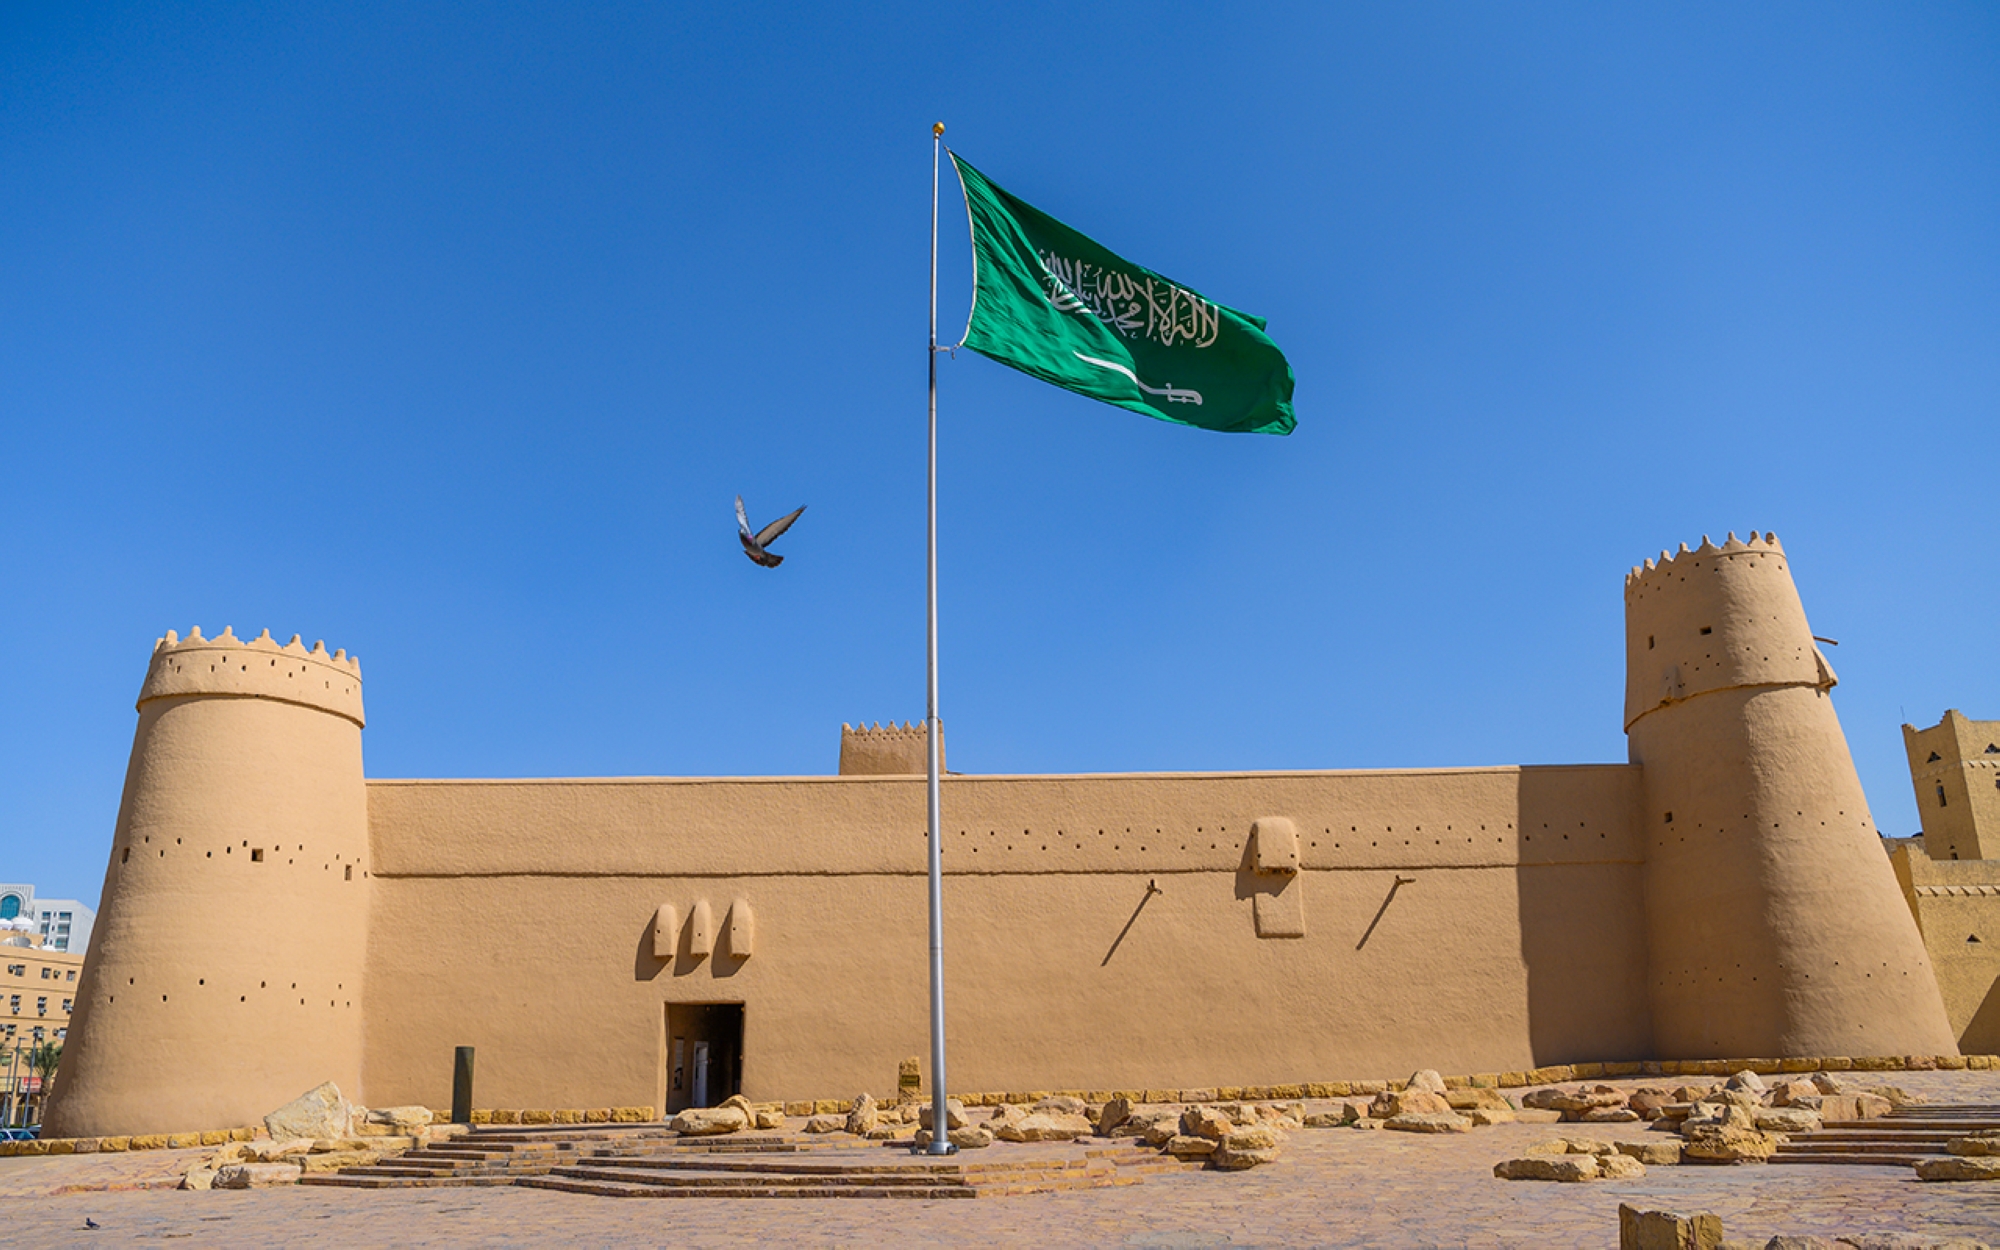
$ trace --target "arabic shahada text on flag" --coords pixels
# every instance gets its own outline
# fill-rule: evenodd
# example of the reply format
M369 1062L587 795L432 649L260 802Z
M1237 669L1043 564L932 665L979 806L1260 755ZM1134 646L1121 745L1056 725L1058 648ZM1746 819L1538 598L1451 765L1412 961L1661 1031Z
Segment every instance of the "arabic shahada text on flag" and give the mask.
M1288 434L1295 428L1292 370L1264 329L1265 321L1221 305L1115 254L1002 190L953 153L972 224L975 296L963 346L1054 385L1159 419L1219 431Z

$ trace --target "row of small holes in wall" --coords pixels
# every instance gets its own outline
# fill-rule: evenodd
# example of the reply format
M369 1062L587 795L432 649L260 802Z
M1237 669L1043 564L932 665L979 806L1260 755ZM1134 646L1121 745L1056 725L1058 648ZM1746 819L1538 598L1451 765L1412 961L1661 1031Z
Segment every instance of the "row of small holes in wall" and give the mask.
M1531 842L1534 835L1530 834L1523 834L1523 842ZM1578 822L1578 829L1587 830L1587 822ZM1563 840L1570 840L1571 836L1568 832L1564 832L1560 835ZM1551 831L1551 825L1545 821L1542 825L1544 831ZM1600 831L1600 839L1608 839L1608 832Z
M179 661L175 661L172 666L174 672L178 673L183 670L183 666ZM353 686L344 686L344 693L350 694L354 693ZM327 679L323 683L324 688L331 690L331 680ZM305 665L301 664L299 672L302 676L308 671ZM209 666L211 673L217 671L217 665L213 664ZM248 672L248 664L240 666L241 671ZM288 668L285 674L288 678L293 675ZM278 662L274 659L270 662L274 668Z
M1706 975L1698 975L1696 971L1689 971L1684 978L1661 977L1655 984L1660 987L1695 986L1709 984ZM1727 973L1715 977L1714 984L1724 984L1727 978ZM1706 964L1697 971L1701 974L1705 974L1711 969ZM1864 971L1864 979L1872 979L1873 971ZM1886 961L1878 966L1886 972L1890 966ZM1806 979L1812 979L1810 971L1799 974ZM1779 963L1774 971L1783 972L1785 966ZM1736 971L1741 971L1743 966L1740 962L1734 965ZM1836 959L1832 966L1837 969L1842 965ZM1754 973L1749 979L1755 983L1759 978ZM1904 977L1911 975L1907 969L1900 973Z
M341 1000L329 1000L329 1007L342 1007ZM268 989L268 981L259 981L259 991ZM205 978L197 978L197 988L205 988ZM136 978L128 977L128 987L136 987ZM107 996L107 1003L115 1003L117 997L113 994ZM169 1002L169 995L164 993L160 996L163 1004ZM239 1003L247 1003L247 993L239 996ZM347 1000L344 1005L347 1009L352 1007L352 1000ZM337 983L336 990L344 990L344 983ZM290 984L290 988L295 991L299 986L295 982ZM299 1002L301 1006L307 1005L307 999L301 998Z
M265 862L265 848L251 846L245 841L240 845L249 852L249 862L260 863ZM353 880L353 864L343 865L343 880ZM120 865L129 861L132 847L128 846L121 851ZM323 869L330 871L334 862L339 862L342 857L336 854L334 861L323 864ZM225 855L233 855L236 847L225 847ZM213 858L213 851L207 851L204 858ZM287 857L287 865L295 863L295 858ZM184 839L177 837L174 844L181 845ZM163 847L159 853L163 859L167 853ZM150 835L146 835L143 840L150 844ZM302 853L305 847L301 843L297 849ZM283 847L277 846L274 850L282 853ZM364 869L362 876L366 878L368 874Z
M969 848L973 854L979 853L981 846L974 831L960 829L957 833L961 840L972 839ZM1054 833L1056 849L1061 850L1063 842L1074 836L1059 828ZM1333 827L1323 829L1333 849L1342 849L1341 841L1332 841ZM1011 838L1007 843L988 843L989 848L997 845L998 849L1013 851L1015 847ZM1454 845L1458 833L1451 824L1447 824L1444 832L1453 834ZM1221 841L1210 841L1209 850L1222 850ZM1197 827L1194 834L1197 838L1207 836L1205 827ZM1082 851L1086 844L1085 840L1072 843L1073 849ZM998 831L990 829L985 832L988 839L998 838ZM1121 852L1124 842L1112 842L1112 850ZM1021 836L1032 840L1034 836L1031 830L1024 829ZM1402 839L1402 846L1410 846L1420 839ZM1443 846L1444 838L1433 836L1434 846ZM1220 825L1215 832L1218 837L1226 834L1226 827ZM1152 832L1156 839L1165 832L1157 826ZM1107 830L1097 829L1096 838L1107 837ZM1350 835L1359 835L1359 826L1350 826ZM1050 849L1050 843L1040 843L1039 849L1046 852ZM1148 849L1148 845L1135 843L1137 850L1143 852ZM1130 827L1126 827L1123 834L1129 838L1135 831ZM1468 834L1466 840L1467 845L1475 844L1475 837ZM1321 843L1317 840L1310 840L1309 846L1316 849ZM1392 834L1396 831L1394 826L1385 826L1385 832ZM1190 844L1181 843L1178 850L1188 851ZM1478 827L1481 833L1490 832L1487 826L1483 824ZM1424 826L1416 825L1412 831L1421 834ZM1379 847L1380 839L1370 841L1370 847ZM1504 844L1505 840L1504 836L1495 838L1496 844ZM1508 822L1504 828L1513 830L1513 822ZM928 837L927 833L920 833L918 837ZM1236 843L1230 842L1231 849L1235 849ZM1145 836L1142 829L1138 836Z
M1674 815L1672 811L1665 811L1664 815L1663 824L1671 824L1674 820ZM1694 827L1699 830L1705 827L1705 823L1698 821ZM1870 822L1863 820L1860 825L1864 829L1869 828ZM1845 813L1844 809L1839 809L1836 815L1844 817ZM1772 828L1781 828L1781 822L1773 822ZM1822 819L1818 824L1823 828L1828 823ZM1687 836L1683 835L1677 840L1683 844ZM1796 815L1803 817L1804 813L1800 811L1795 811ZM1747 822L1751 819L1747 814L1742 819ZM1718 832L1727 832L1720 828Z

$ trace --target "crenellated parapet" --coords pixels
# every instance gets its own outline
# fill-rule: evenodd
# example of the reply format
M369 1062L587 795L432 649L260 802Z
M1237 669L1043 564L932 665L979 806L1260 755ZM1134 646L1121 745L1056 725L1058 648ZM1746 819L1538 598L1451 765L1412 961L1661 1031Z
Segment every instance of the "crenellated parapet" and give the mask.
M229 696L263 698L298 704L342 716L364 726L359 660L342 649L329 654L322 640L308 650L296 633L285 645L278 644L267 629L249 642L236 638L230 626L214 639L205 638L197 625L184 639L171 629L157 643L137 702L140 707L155 699L196 696Z
M842 775L898 775L923 774L928 771L926 726L917 722L899 725L892 721L886 728L880 724L851 726L843 722L838 772ZM943 746L940 742L940 769L943 768Z
M1694 551L1685 545L1633 569L1626 579L1627 687L1624 722L1627 729L1648 712L1702 694L1726 689L1797 685L1829 690L1838 680L1816 644L1777 536L1752 532L1747 543L1731 533L1719 547L1706 536Z

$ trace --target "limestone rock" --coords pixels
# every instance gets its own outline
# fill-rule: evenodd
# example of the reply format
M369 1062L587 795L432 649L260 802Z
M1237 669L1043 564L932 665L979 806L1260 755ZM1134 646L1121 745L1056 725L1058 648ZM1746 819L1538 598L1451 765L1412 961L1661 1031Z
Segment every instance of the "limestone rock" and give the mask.
M1528 1108L1524 1107L1515 1112L1515 1120L1522 1123L1551 1124L1562 1122L1565 1113L1551 1109Z
M1033 1109L1038 1112L1052 1112L1060 1114L1081 1116L1086 1114L1087 1106L1082 1099L1066 1095L1052 1095L1035 1102Z
M727 1106L709 1108L691 1108L678 1113L670 1123L670 1129L683 1136L701 1136L725 1134L744 1130L749 1122L741 1108Z
M1500 1179L1513 1180L1534 1180L1564 1182L1581 1182L1597 1179L1600 1174L1598 1157L1594 1155L1560 1154L1531 1154L1523 1157L1501 1161L1494 1166L1494 1175Z
M847 1131L858 1136L864 1136L877 1125L879 1118L879 1108L872 1096L864 1092L854 1100L848 1118L846 1126Z
M1147 1123L1142 1133L1142 1138L1148 1145L1163 1146L1174 1137L1181 1135L1179 1115L1173 1117L1153 1120Z
M1592 1156L1598 1161L1600 1178L1608 1180L1624 1180L1635 1179L1645 1174L1645 1168L1641 1161L1631 1156L1622 1154Z
M1213 1166L1226 1170L1241 1170L1276 1161L1280 1143L1277 1133L1265 1125L1236 1129L1230 1133L1210 1157Z
M1558 1110L1579 1118L1586 1113L1603 1109L1625 1109L1627 1096L1623 1091L1607 1085L1595 1085L1569 1090L1559 1090L1543 1101L1542 1106Z
M1310 1128L1324 1128L1343 1127L1353 1122L1358 1116L1349 1104L1338 1104L1326 1111L1308 1113L1302 1120L1302 1126Z
M1092 1126L1083 1116L1048 1112L1033 1112L1022 1117L1002 1120L993 1131L999 1139L1018 1142L1067 1141L1091 1134Z
M760 1130L780 1130L786 1127L787 1118L781 1110L771 1110L767 1109L756 1112L754 1127Z
M983 1148L991 1145L995 1139L994 1134L982 1125L967 1125L956 1127L947 1125L947 1136L950 1143L963 1149Z
M1947 1148L1952 1155L1964 1157L1979 1157L2000 1156L2000 1131L1983 1131L1948 1141Z
M1847 1092L1836 1078L1826 1072L1816 1072L1810 1077L1810 1081L1821 1094L1841 1094Z
M1626 1107L1596 1107L1575 1116L1577 1122L1590 1123L1630 1123L1642 1120L1640 1114Z
M1442 1095L1447 1092L1445 1082L1437 1071L1426 1069L1412 1074L1406 1083L1406 1089L1425 1091Z
M1701 1124L1685 1129L1686 1140L1683 1151L1683 1162L1714 1163L1765 1162L1776 1152L1778 1141L1773 1136L1731 1124Z
M1219 1141L1206 1137L1178 1135L1169 1140L1164 1147L1164 1152L1184 1160L1207 1157L1215 1152L1220 1146Z
M1822 1127L1821 1116L1807 1109L1791 1107L1776 1107L1757 1112L1753 1117L1756 1128L1764 1132L1793 1133L1805 1133L1818 1131Z
M215 1178L217 1174L217 1169L204 1165L198 1165L185 1172L179 1187L184 1190L208 1190L213 1188Z
M380 1161L387 1152L363 1149L308 1154L295 1160L304 1173L334 1172L346 1167L370 1164Z
M1627 1106L1646 1120L1656 1120L1662 1117L1664 1109L1675 1101L1669 1092L1662 1090L1641 1088L1628 1095Z
M1886 1100L1870 1093L1821 1095L1820 1113L1824 1122L1849 1122L1877 1118L1888 1115L1894 1106Z
M803 1130L810 1134L821 1134L844 1131L846 1123L845 1117L829 1114L822 1114L808 1117Z
M1621 1250L1717 1250L1723 1239L1723 1227L1719 1217L1711 1213L1684 1214L1662 1211L1641 1211L1622 1203L1619 1209Z
M1443 1095L1448 1107L1455 1111L1464 1112L1476 1109L1510 1111L1514 1110L1513 1104L1497 1089L1481 1087L1466 1087L1447 1091Z
M963 1104L958 1099L947 1099L946 1107L947 1125L947 1132L968 1126L970 1122L966 1116ZM918 1107L918 1121L920 1128L927 1130L933 1128L934 1105L925 1104Z
M1363 1116L1358 1118L1352 1123L1352 1127L1359 1130L1378 1130L1383 1128L1385 1123L1382 1119L1371 1116Z
M1591 1137L1565 1137L1546 1140L1528 1148L1528 1154L1572 1154L1607 1155L1619 1153L1616 1143Z
M301 1174L301 1168L292 1164L274 1163L240 1163L226 1166L218 1171L212 1183L215 1189L245 1189L294 1184Z
M1152 1108L1144 1110L1133 1110L1127 1118L1113 1129L1110 1136L1146 1138L1152 1127L1157 1124L1168 1122L1177 1133L1180 1113L1180 1107L1166 1108ZM1157 1142L1150 1143L1156 1145L1163 1144L1164 1138Z
M263 1121L271 1140L347 1137L356 1109L341 1093L336 1085L329 1081L309 1091L267 1115Z
M1218 1142L1224 1140L1236 1126L1232 1120L1218 1109L1210 1107L1193 1107L1184 1112L1180 1120L1180 1134L1207 1138Z
M413 1105L368 1109L362 1123L356 1127L381 1131L368 1134L376 1136L411 1136L431 1123L432 1115L428 1108Z
M288 1156L303 1155L312 1150L313 1140L306 1138L291 1138L282 1140L256 1141L244 1143L243 1156L247 1161L262 1163L276 1162Z
M1755 1123L1752 1113L1746 1108L1732 1104L1713 1102L1699 1102L1694 1104L1687 1118L1682 1121L1680 1131L1684 1137L1692 1137L1696 1131L1724 1127L1754 1131Z
M1475 1108L1461 1113L1476 1127L1515 1122L1522 1113L1509 1109Z
M1755 1071L1745 1069L1734 1074L1727 1080L1727 1088L1747 1091L1756 1094L1762 1094L1767 1088L1766 1084Z
M1411 1089L1399 1092L1386 1092L1377 1096L1370 1105L1370 1115L1383 1119L1410 1114L1449 1114L1453 1110L1442 1094L1420 1089Z
M1649 1166L1669 1166L1681 1164L1684 1147L1683 1142L1667 1138L1657 1140L1637 1141L1621 1141L1614 1144L1620 1154L1630 1156Z
M1955 1156L1921 1160L1914 1166L1918 1179L1926 1181L2000 1181L2000 1157L1992 1156L1963 1157Z
M1800 1105L1803 1100L1811 1099L1811 1105L1817 1106L1821 1093L1809 1080L1791 1080L1776 1085L1769 1091L1769 1102L1771 1106L1782 1107Z
M1473 1126L1472 1120L1448 1111L1443 1113L1408 1113L1392 1116L1384 1121L1383 1128L1390 1130L1412 1132L1437 1133L1468 1132Z
M1123 1097L1114 1097L1103 1105L1096 1122L1096 1133L1100 1136L1110 1137L1130 1119L1134 1108L1131 1101Z
M1900 1087L1884 1085L1868 1088L1865 1092L1886 1100L1895 1107L1924 1104L1929 1101L1927 1097L1909 1092Z
M872 1141L889 1141L900 1137L907 1127L902 1121L884 1118L865 1134L864 1139Z

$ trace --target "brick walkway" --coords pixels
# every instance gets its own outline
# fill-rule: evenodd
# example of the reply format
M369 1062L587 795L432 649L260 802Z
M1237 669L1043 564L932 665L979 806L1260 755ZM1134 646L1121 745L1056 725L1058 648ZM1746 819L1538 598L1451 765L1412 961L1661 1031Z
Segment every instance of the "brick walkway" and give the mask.
M1798 1166L1658 1167L1636 1182L1559 1185L1498 1181L1491 1164L1552 1135L1552 1126L1506 1125L1443 1137L1336 1129L1292 1133L1280 1162L1242 1174L1193 1173L1153 1176L1133 1187L1029 1197L927 1202L826 1200L672 1201L597 1198L515 1188L392 1193L297 1187L266 1191L195 1193L129 1187L163 1182L205 1151L0 1160L0 1241L53 1245L189 1238L194 1245L508 1244L555 1239L585 1243L718 1245L777 1240L804 1246L931 1240L954 1244L1473 1246L1613 1246L1619 1203L1719 1213L1729 1238L1761 1241L1775 1234L1903 1234L1919 1242L1967 1238L2000 1244L2000 1183L1946 1185L1917 1182L1909 1169ZM2000 1102L2000 1073L1880 1073L1881 1080L1941 1101ZM1562 1126L1562 1134L1631 1139L1642 1126ZM86 1215L104 1227L84 1231Z

